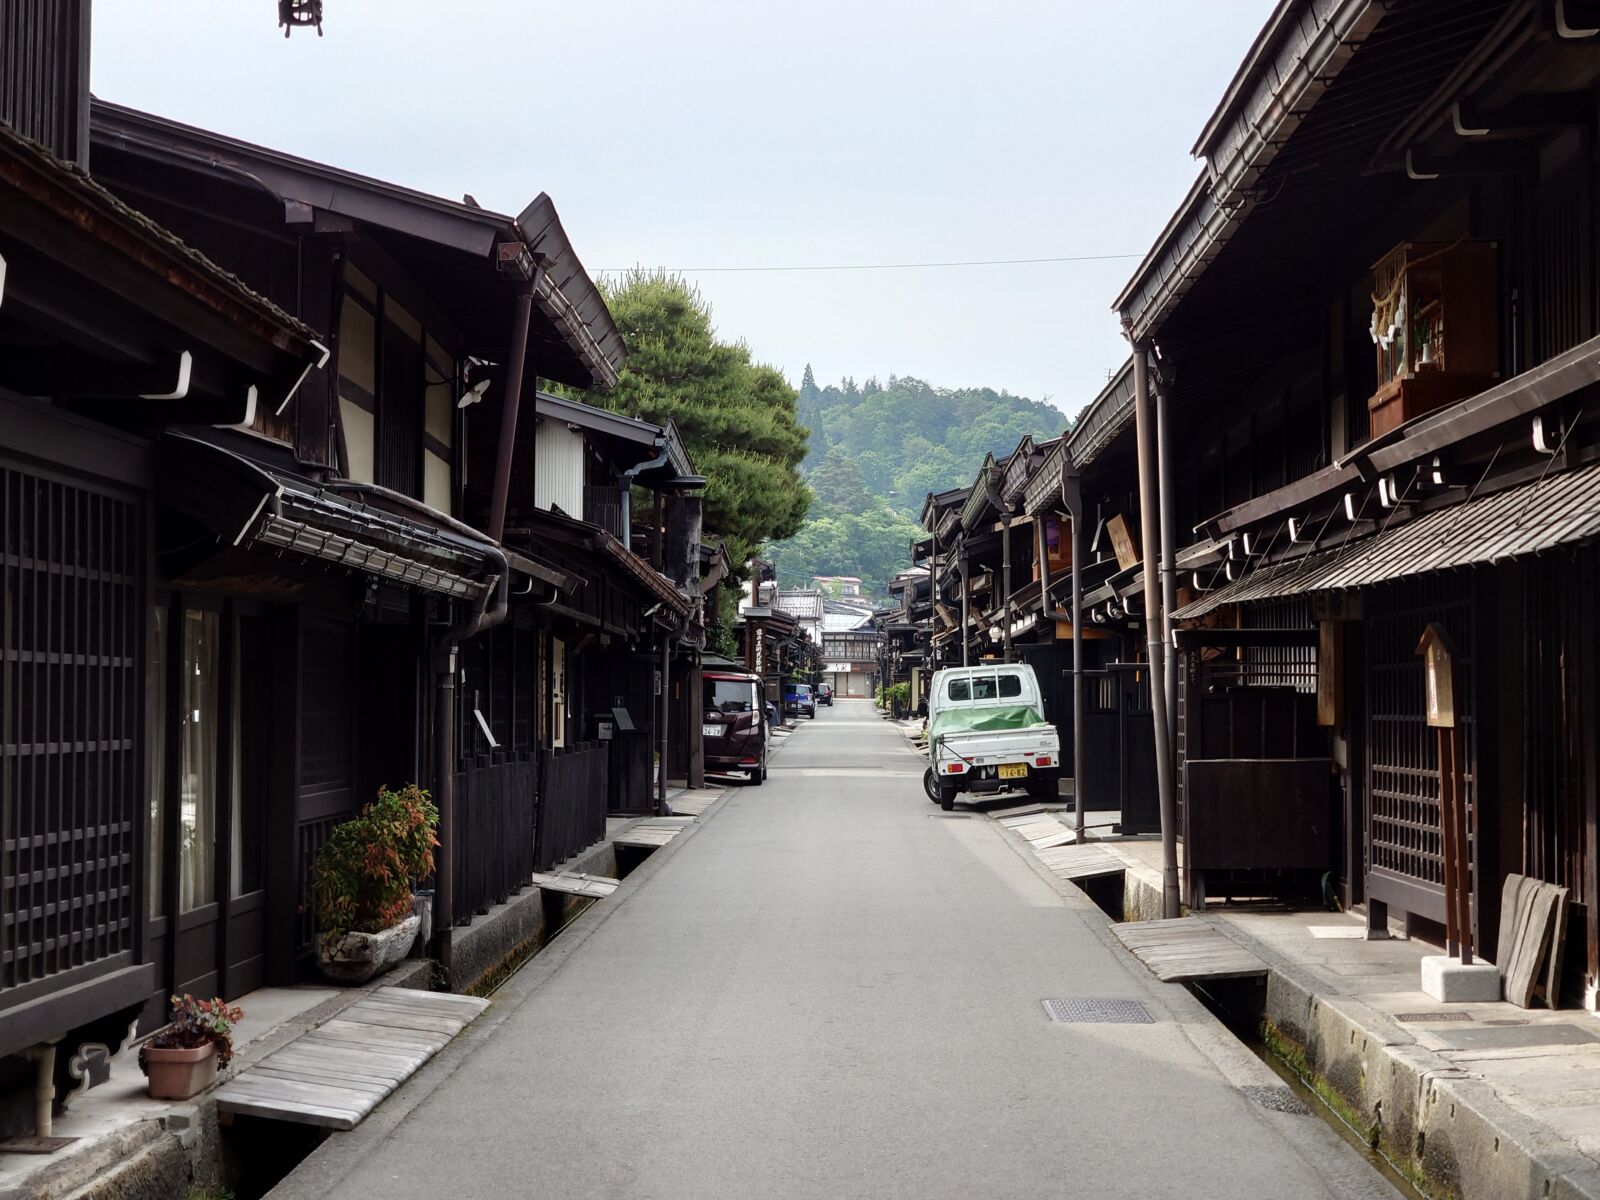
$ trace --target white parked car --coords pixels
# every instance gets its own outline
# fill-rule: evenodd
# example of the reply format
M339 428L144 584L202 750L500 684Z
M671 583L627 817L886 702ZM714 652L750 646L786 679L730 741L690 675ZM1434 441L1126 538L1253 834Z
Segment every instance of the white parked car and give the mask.
M1021 788L1037 799L1055 798L1060 767L1059 735L1046 717L1041 692L1033 669L1026 665L988 664L938 670L932 678L928 700L929 767L924 779L928 796L949 811L960 793L989 794Z

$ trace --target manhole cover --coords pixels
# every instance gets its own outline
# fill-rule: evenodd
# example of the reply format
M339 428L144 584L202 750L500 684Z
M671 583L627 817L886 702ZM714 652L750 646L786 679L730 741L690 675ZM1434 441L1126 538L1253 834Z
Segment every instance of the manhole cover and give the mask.
M1461 1029L1439 1034L1449 1049L1505 1049L1592 1044L1600 1041L1598 1037L1587 1029L1574 1024L1554 1023L1514 1027Z
M1244 1085L1241 1090L1245 1096L1263 1107L1272 1111L1293 1115L1309 1115L1309 1110L1295 1095L1291 1089L1285 1086L1265 1085Z
M1395 1015L1399 1022L1417 1023L1451 1022L1472 1021L1472 1015L1466 1012L1445 1012L1441 1013L1403 1013Z
M1065 999L1053 998L1042 1001L1047 1013L1053 1021L1064 1023L1154 1023L1154 1019L1138 1001L1115 999Z

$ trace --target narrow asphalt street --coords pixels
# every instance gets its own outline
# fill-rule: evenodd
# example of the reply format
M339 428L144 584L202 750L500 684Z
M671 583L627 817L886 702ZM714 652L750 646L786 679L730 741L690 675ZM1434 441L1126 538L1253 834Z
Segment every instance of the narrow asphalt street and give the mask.
M1240 1085L1278 1082L1180 988L1157 984L1136 961L1107 945L1104 915L1079 896L1064 897L980 814L941 814L920 789L921 761L865 701L819 710L777 754L766 787L742 787L629 881L611 904L589 912L502 990L485 1020L354 1134L339 1135L286 1183L285 1192L350 1197L1036 1197L1393 1197L1388 1185L1316 1117L1273 1112L1249 1098ZM1053 1024L1040 1004L1045 997L1137 999L1152 1012L1154 1024Z

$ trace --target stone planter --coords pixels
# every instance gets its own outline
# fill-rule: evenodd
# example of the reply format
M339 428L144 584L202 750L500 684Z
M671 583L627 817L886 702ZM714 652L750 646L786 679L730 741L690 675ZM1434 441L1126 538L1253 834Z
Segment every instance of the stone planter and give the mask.
M415 913L399 923L377 933L349 932L343 935L319 934L316 945L318 964L323 976L334 982L352 985L361 984L396 965L406 958L421 924L421 918Z
M148 1093L153 1099L186 1100L205 1090L215 1083L217 1076L217 1047L210 1042L199 1048L164 1048L145 1047L143 1051L148 1081Z

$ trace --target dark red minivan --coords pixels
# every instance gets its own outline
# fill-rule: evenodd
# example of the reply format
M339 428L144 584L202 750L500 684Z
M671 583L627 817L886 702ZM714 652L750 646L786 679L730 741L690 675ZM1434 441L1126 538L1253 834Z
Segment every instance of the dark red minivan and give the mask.
M713 773L746 772L752 784L758 785L765 781L767 773L767 725L761 681L753 674L731 671L706 671L703 676L703 742L706 771Z

